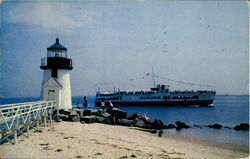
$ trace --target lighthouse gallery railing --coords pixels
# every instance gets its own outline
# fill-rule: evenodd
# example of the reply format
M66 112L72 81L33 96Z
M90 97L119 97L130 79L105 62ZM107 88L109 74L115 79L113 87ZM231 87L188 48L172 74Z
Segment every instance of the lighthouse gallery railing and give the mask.
M37 102L16 103L14 104L0 105L0 144L6 141L8 141L12 143L17 143L17 136L21 134L25 131L27 132L27 136L29 137L29 128L33 128L35 124L39 130L39 124L42 123L47 124L47 119L49 119L51 123L52 121L52 114L56 107L56 102L54 101L35 101ZM14 138L14 142L10 141Z

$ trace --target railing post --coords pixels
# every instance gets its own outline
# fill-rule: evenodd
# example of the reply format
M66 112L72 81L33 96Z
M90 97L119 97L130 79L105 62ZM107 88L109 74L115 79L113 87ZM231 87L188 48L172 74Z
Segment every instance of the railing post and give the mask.
M17 129L15 129L14 132L14 144L18 144L17 139Z
M50 109L50 115L49 113L50 120L50 124L52 124L52 112L53 114L52 110L52 106Z
M13 126L14 134L14 144L18 144L17 139L17 134L19 123L19 117L21 112L20 111L20 107L18 107L16 113L15 112L16 120L16 125Z
M31 117L31 112L29 112L28 115L27 128L27 136L29 139L30 135L30 131ZM29 105L30 107L32 106L30 105Z
M40 102L39 105L37 112L38 114L36 122L37 130L38 132L39 130L39 126L40 118L41 104Z
M49 112L50 120L50 124L52 124L52 112L53 114L52 108L53 110L52 104L54 103L51 103Z
M37 131L39 131L39 124L40 116L38 116L36 122Z
M44 126L47 127L47 111L48 103L47 101L45 107L44 120Z

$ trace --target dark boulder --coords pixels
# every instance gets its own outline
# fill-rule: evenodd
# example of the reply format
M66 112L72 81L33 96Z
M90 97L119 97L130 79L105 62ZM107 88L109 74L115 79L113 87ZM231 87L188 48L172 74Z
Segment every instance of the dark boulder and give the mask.
M137 118L135 118L143 121L146 123L150 123L151 124L152 123L149 118L149 117L146 116L146 114L137 114Z
M208 125L209 128L221 129L222 127L222 125L215 123L216 124Z
M98 109L97 112L97 116L103 116L104 113L107 113L105 112L103 113L102 109Z
M143 121L139 119L137 120L136 121L135 126L140 127L141 128L152 129L152 124L146 123Z
M81 116L80 118L80 122L83 123L92 123L97 121L97 120L96 116Z
M136 123L132 120L124 119L118 119L118 124L126 126L134 126L135 124Z
M73 118L79 115L78 114L75 110L60 109L59 112L59 118L60 118L64 121L72 121Z
M249 130L249 124L247 123L241 123L240 125L237 125L233 128L236 130Z
M137 113L127 113L126 117L125 118L129 120L134 120L134 122L137 117Z
M96 122L103 123L104 123L105 119L105 118L100 116L96 116Z
M82 115L83 116L89 116L93 115L96 116L100 116L100 114L99 110L93 109L84 109Z
M71 109L69 116L78 116L79 115L76 111L72 110Z
M100 116L99 117L103 117L104 118L104 122L102 119L103 118L100 118L100 122L101 121L106 124L111 124L115 125L116 124L115 119L112 115L106 112L103 113L100 109L100 112L98 109L98 112Z
M60 114L70 115L71 111L71 110L64 109L60 109L59 111L59 115Z
M173 124L169 124L167 125L163 125L163 129L170 129L175 128L177 127Z
M116 122L114 117L112 116L108 117L106 117L104 121L105 124L114 125L116 125Z
M158 119L155 119L153 123L152 124L152 128L155 129L163 129L163 125L164 125L162 121Z
M161 129L158 133L158 136L161 137L162 137L163 133L163 131Z
M105 118L113 116L109 113L105 112L103 112L105 113L101 112L100 115L100 116Z
M100 114L98 110L96 109L88 109L90 110L92 115L99 116Z
M83 116L83 111L85 110L81 109L73 109L80 115L78 116Z
M92 114L91 110L89 109L85 109L84 111L83 109L83 112L82 116L91 116Z
M176 123L177 126L176 129L186 128L190 128L190 126L186 125L184 122L178 121Z
M68 121L69 119L69 115L63 114L59 114L59 118L63 120L64 121Z
M115 108L109 109L108 107L107 112L109 113L114 117L118 119L123 118L125 118L127 114L128 113L117 108Z

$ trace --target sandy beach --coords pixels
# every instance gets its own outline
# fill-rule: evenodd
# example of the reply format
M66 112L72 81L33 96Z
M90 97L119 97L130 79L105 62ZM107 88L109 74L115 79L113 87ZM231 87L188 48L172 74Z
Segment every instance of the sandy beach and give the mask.
M155 134L148 132L136 130L132 127L116 126L101 124L97 123L93 124L82 124L79 122L61 122L59 123L53 123L47 127L41 127L41 132L37 132L33 128L30 138L26 138L24 135L18 136L18 145L11 145L10 143L6 143L0 146L0 157L3 158L101 158L116 159L123 158L121 159L130 158L148 158L181 159L223 159L248 158L249 154L249 148L245 146L213 142L197 139L193 139L165 133L160 138L156 132Z

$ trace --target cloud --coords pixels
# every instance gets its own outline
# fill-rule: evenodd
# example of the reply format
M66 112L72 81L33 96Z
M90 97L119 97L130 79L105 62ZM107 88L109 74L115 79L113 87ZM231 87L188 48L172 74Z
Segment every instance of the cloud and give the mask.
M39 27L41 27L53 31L61 32L62 31L70 34L76 28L81 27L85 25L91 24L93 22L93 18L97 13L93 7L86 7L83 9L79 3L51 2L27 2L11 3L5 2L7 15L6 21L14 23L18 23L35 25L38 29L35 31L39 31Z

